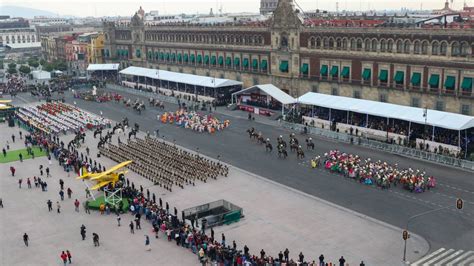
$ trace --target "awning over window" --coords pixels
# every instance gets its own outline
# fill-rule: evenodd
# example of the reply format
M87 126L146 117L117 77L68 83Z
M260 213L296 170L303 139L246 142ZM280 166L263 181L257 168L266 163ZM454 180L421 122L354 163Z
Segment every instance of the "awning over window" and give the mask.
M177 60L180 62L182 59L182 54L179 53L177 56Z
M218 63L221 67L224 63L224 59L223 56L219 56L218 61Z
M445 81L445 85L444 83L446 89L454 89L455 85L455 77L453 76L447 76Z
M243 61L243 67L247 68L249 65L249 59L248 58L244 58Z
M439 78L440 78L438 74L433 74L430 76L429 83L430 87L433 88L438 88L439 86Z
M203 61L202 55L200 53L197 57L197 61L198 63L202 63Z
M190 58L191 63L194 63L195 61L195 56L196 55L192 54L191 53Z
M388 70L381 70L379 74L379 80L385 82L387 82L388 78Z
M234 58L234 66L239 67L240 65L240 58Z
M156 51L155 54L155 58L157 61L160 57L160 53Z
M288 72L288 66L289 68L288 63L288 61L281 61L280 66L280 68L279 68L281 72Z
M171 61L174 61L176 57L176 55L177 54L173 53L171 55Z
M169 60L170 59L170 55L171 54L167 53L165 55L165 60Z
M226 64L227 66L231 66L232 64L232 58L231 57L227 57L226 60Z
M420 86L421 78L421 74L416 72L412 74L411 82L413 86Z
M332 77L337 77L339 72L339 70L338 66L332 66L331 71L330 73Z
M327 76L328 72L328 66L326 65L322 65L320 72L322 76Z
M258 59L253 59L252 61L252 65L253 69L258 69Z
M160 59L163 60L165 59L165 55L162 51L160 54Z
M461 87L463 91L472 91L472 78L468 77L464 77Z
M402 71L397 71L395 75L394 79L397 84L403 84L404 82L403 83L404 79L404 72Z
M214 65L216 64L216 56L211 56L211 64Z
M261 69L263 70L267 70L267 60L262 60L261 63Z
M204 58L204 64L209 64L209 55L205 55Z
M301 65L301 70L300 68L301 73L306 75L307 73L308 75L308 71L309 67L307 63L305 63Z
M188 54L184 54L183 58L184 62L188 62Z
M371 69L365 68L363 71L362 78L367 81L368 80L371 78Z
M344 78L349 78L350 74L350 68L348 66L344 66L342 70L341 76Z
M140 49L136 49L136 57L141 57L141 53Z
M148 51L148 58L151 59L153 58L153 52L152 51Z

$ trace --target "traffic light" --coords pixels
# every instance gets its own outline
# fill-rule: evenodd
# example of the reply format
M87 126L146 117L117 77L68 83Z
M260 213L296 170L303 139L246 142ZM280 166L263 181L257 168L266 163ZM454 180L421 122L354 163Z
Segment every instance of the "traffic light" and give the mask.
M459 198L456 200L456 207L459 211L460 210L463 208L463 200Z
M403 240L407 240L409 238L409 234L407 230L404 230L402 235L403 239Z

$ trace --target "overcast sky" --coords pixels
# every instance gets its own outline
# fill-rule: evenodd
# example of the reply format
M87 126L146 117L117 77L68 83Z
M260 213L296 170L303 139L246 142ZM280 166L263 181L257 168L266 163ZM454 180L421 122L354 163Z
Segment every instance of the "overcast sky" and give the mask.
M132 15L141 5L147 12L151 10L158 10L160 14L197 13L208 13L211 8L215 9L222 6L223 12L258 12L260 0L206 0L202 1L196 0L80 0L48 0L44 1L40 0L0 0L0 10L2 5L14 5L46 10L55 13L63 15L86 16L101 16ZM334 1L330 0L298 0L297 2L303 10L313 10L317 8L328 10L336 10L336 2L339 1L339 10L365 10L369 9L384 10L388 9L399 10L403 7L414 9L432 9L442 8L445 0L400 0L396 1L392 0L338 0ZM453 7L459 9L463 7L463 0L454 0ZM474 0L465 0L469 5L473 5Z

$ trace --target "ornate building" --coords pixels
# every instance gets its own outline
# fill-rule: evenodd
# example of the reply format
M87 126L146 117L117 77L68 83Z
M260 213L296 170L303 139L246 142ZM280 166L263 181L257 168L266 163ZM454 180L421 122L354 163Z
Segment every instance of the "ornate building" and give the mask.
M131 65L238 80L244 82L244 86L271 83L295 96L299 96L309 91L429 108L472 115L474 111L474 100L472 92L472 81L474 77L474 61L472 55L474 44L474 29L381 28L375 27L307 26L291 0L280 0L272 18L264 23L254 24L197 25L189 24L146 24L141 14L136 13L128 24L105 22L105 60L119 63L124 67Z

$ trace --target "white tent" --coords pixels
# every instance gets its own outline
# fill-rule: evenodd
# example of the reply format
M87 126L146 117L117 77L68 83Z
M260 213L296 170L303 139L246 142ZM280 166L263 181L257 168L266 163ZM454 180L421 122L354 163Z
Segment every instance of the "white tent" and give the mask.
M283 105L286 105L296 103L296 99L287 94L277 87L271 84L264 84L260 85L256 85L240 91L233 93L232 96L236 96L253 90L260 90L262 91L273 98L279 102Z
M374 101L338 96L309 92L296 99L298 103L307 105L318 106L327 108L360 113L387 118L403 120L420 124L425 124L424 108L419 108L399 105ZM428 109L426 117L426 124L431 126L459 131L474 127L474 117L458 114Z
M88 71L95 71L106 70L104 71L111 70L118 70L119 68L119 64L89 64L87 70Z
M131 66L119 72L120 74L125 75L138 76L161 80L191 85L207 87L212 88L217 88L238 85L242 85L242 82L232 80L216 78L211 77L180 73L154 69L138 67Z
M33 79L42 80L47 80L51 79L51 73L46 71L40 70L34 70L36 71L32 71L31 74L33 78Z

